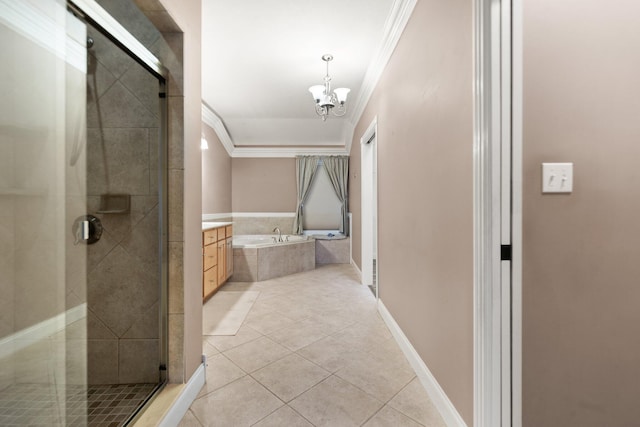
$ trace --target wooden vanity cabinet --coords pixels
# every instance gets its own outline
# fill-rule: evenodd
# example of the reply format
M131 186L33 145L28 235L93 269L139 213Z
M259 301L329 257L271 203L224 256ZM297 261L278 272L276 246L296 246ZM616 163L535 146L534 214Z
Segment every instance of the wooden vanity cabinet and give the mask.
M217 242L218 265L219 267L217 273L218 281L221 285L226 279L226 269L225 265L226 257L226 246L225 239L223 239Z
M207 229L203 231L203 300L207 300L233 274L232 229L232 225Z

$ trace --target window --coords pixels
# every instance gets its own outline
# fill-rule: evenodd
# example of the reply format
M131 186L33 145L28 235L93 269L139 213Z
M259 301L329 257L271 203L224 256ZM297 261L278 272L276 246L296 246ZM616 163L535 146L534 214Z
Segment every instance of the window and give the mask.
M330 230L334 231L340 229L341 217L341 211L342 205L335 193L328 175L320 159L317 170L310 188L308 197L304 204L303 226L304 230Z

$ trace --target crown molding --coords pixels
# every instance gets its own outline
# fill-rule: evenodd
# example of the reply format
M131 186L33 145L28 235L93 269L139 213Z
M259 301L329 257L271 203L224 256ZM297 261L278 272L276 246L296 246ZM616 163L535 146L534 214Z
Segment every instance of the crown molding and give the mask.
M297 156L308 155L326 156L345 155L349 154L344 147L336 148L320 148L316 147L312 148L296 147L270 147L266 148L254 147L236 147L232 157L241 158L256 158L260 157L269 158L292 158Z
M222 120L204 103L202 103L202 121L211 127L216 134L230 157L236 158L291 158L302 155L349 155L343 146L335 147L311 147L307 148L303 147L249 147L235 146Z
M202 103L202 120L214 130L230 157L250 158L263 157L279 158L288 157L294 157L300 155L349 155L351 150L355 127L359 121L392 54L406 26L416 4L418 0L394 0L390 13L385 23L384 34L377 52L368 67L358 95L350 108L350 112L344 130L344 147L338 148L272 147L261 148L257 147L244 147L235 146L223 122L206 104Z
M415 7L417 0L394 0L389 16L385 24L384 35L377 53L374 57L369 66L365 75L359 94L351 107L351 112L349 116L350 127L346 133L350 135L345 142L345 150L350 153L355 128L361 117L395 48L404 30Z
M224 124L220 118L202 101L202 121L211 127L214 131L227 152L232 158L235 148L235 147L229 134Z

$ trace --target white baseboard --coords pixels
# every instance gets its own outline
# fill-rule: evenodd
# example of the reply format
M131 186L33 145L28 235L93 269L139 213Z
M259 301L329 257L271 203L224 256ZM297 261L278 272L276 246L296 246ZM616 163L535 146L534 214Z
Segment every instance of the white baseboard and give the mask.
M13 354L26 347L62 331L69 325L87 316L87 306L85 302L81 304L53 317L14 333L4 338L0 339L0 358Z
M357 265L352 258L351 258L350 262L353 267L356 271L359 277L360 281L361 283L362 281L362 273L358 267Z
M441 415L448 427L467 427L466 424L435 378L401 329L383 303L382 300L378 299L378 311L408 360L433 403Z
M196 370L189 380L180 394L169 409L162 420L158 423L158 427L173 427L178 426L205 383L206 375L206 359L203 355L203 362Z

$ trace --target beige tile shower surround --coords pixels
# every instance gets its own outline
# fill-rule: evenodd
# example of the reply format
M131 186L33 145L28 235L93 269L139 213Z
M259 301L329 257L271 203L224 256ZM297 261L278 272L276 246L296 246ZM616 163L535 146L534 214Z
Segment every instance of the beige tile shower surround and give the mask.
M312 271L257 283L228 282L212 299L229 291L260 291L259 296L236 336L203 336L203 353L207 355L207 382L181 422L180 426L368 426L415 426L444 427L444 423L377 311L375 299L368 288L360 284L352 265L327 265Z
M96 30L88 29L95 42L90 51L88 85L87 124L88 168L91 172L87 179L88 211L101 218L104 228L103 239L88 248L88 272L87 289L88 311L88 378L90 384L153 383L158 381L159 356L158 351L159 270L157 237L158 219L158 154L159 120L158 81ZM174 37L164 38L131 2L98 1L102 6L168 66L178 64L172 55L180 41ZM180 194L170 190L180 178L172 168L182 168L180 150L176 150L176 143L181 140L181 109L173 97L169 99L171 152L169 177L170 193L169 202L175 208L170 213L172 237L178 234L175 218ZM131 195L131 212L127 214L98 214L100 195L106 193ZM169 78L169 94L179 94L180 90L174 78ZM170 250L176 250L175 245L170 245Z
M158 381L158 345L159 275L157 235L158 223L157 164L159 113L157 80L98 31L89 28L88 33L95 41L89 52L87 111L87 176L88 212L100 218L104 228L101 240L88 247L87 285L88 319L88 384L153 383ZM131 194L131 211L123 214L99 214L101 194ZM151 45L157 41L159 34L148 29L141 40Z
M186 203L184 194L186 157L184 144L185 134L192 133L193 122L185 123L185 100L188 96L200 100L199 78L192 78L192 86L188 91L184 87L184 52L185 36L163 5L157 1L135 0L138 9L134 8L132 2L101 2L103 7L138 39L147 41L146 46L158 57L169 73L167 83L168 107L167 115L168 119L168 194L169 256L168 337L169 344L168 369L169 382L180 383L185 380L185 351L190 351L190 347L185 350L185 322L185 314L184 265L187 259L192 263L193 249L188 255L185 249L184 212ZM199 13L196 9L191 16L179 14L181 18L190 19L199 21ZM189 27L196 31L200 27L194 24ZM190 4L188 11L194 10L194 4ZM190 72L194 67L188 66ZM200 127L198 119L198 136ZM192 373L189 368L188 376Z

